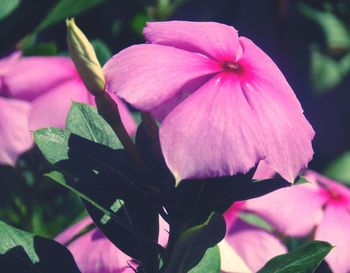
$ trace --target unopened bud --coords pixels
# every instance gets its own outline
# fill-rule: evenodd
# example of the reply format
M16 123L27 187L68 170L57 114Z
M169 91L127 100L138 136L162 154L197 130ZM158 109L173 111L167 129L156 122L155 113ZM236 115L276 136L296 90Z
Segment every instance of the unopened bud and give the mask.
M69 51L72 59L80 75L80 76L88 90L95 96L99 95L104 93L105 89L105 80L101 66L98 61L94 49L83 32L79 29L75 23L74 19L66 19L67 31L67 42Z

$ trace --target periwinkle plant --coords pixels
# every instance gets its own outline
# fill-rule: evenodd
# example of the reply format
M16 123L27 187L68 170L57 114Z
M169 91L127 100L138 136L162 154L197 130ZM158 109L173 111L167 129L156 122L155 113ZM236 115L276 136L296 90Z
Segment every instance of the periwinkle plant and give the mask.
M307 164L313 153L311 142L314 132L304 116L300 105L288 83L272 60L247 38L238 37L237 31L231 27L216 23L172 22L152 23L145 28L145 35L150 43L131 47L120 52L109 61L102 70L85 36L72 21L68 21L68 46L73 60L88 90L94 95L97 108L74 102L67 117L66 129L47 128L35 131L34 136L37 145L46 158L57 169L45 175L78 194L82 199L93 221L111 242L132 259L134 272L161 273L204 272L220 272L220 258L216 246L225 237L226 227L222 214L235 202L259 196L289 185ZM121 120L117 105L106 90L114 92L141 112L141 120L134 142L128 134ZM254 168L261 162L283 176L261 181L253 181ZM169 224L167 244L159 244L159 216ZM322 245L325 249L309 266L314 268L329 250L329 246ZM208 259L213 268L201 268L204 259ZM304 256L311 251L303 249ZM155 118L160 122L160 129Z

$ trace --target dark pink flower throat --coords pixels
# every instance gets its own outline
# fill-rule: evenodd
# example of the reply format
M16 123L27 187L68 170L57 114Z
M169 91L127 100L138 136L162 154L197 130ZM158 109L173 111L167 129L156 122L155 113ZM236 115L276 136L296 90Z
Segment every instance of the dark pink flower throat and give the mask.
M239 63L231 61L226 61L222 63L222 67L225 72L229 72L238 73L242 72L242 67Z

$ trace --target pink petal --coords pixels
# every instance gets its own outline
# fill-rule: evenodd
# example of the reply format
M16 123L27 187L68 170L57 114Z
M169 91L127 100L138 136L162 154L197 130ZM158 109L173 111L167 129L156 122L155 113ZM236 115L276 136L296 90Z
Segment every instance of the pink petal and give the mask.
M120 273L133 272L128 265L128 261L131 259L116 247L96 228L79 237L69 244L68 243L68 248L73 255L78 266L82 273ZM82 220L57 236L55 240L61 243L66 243L86 227L92 223L91 217L87 217Z
M327 255L325 259L329 265L333 272L340 273L346 273L350 272L350 267L348 251L350 247L349 226L350 228L350 216L349 211L346 207L342 206L332 205L328 205L325 210L324 216L322 221L316 231L315 238L316 240L320 240L327 241L336 247L331 250L330 254Z
M341 202L345 205L346 205L350 206L350 192L349 188L343 185L338 182L333 180L314 171L310 170L308 170L303 174L305 178L309 181L314 183L318 183L320 185L325 189L325 193L330 197L329 202Z
M79 78L73 64L69 58L65 57L22 57L12 64L11 68L6 71L3 76L3 92L9 96L19 99L31 101L38 96L44 94L54 88L68 80L76 78Z
M231 59L236 57L239 49L238 36L237 30L230 26L214 22L166 21L168 22L160 22L148 23L144 30L144 34L147 40L154 44L158 44L172 46L189 51L201 53L214 59L221 60Z
M248 266L242 259L238 254L227 241L226 239L223 239L218 245L220 253L220 261L221 265L220 268L222 273L252 273L252 272Z
M160 129L160 140L163 153L168 166L178 180L186 178L200 178L231 175L241 172L246 172L256 164L262 157L260 152L261 140L256 119L240 87L238 79L233 76L227 77L223 74L214 78L191 95L171 112L162 123Z
M318 224L320 219L322 216L322 207L326 201L325 197L321 194L317 185L307 183L277 190L266 195L246 201L246 209L255 213L262 217L271 224L280 232L286 235L293 236L305 236Z
M260 133L265 140L263 146L265 158L264 162L272 168L288 181L292 183L301 170L305 169L313 154L313 150L311 145L311 141L314 136L314 132L311 126L302 114L296 108L289 104L278 100L278 96L273 96L265 92L265 87L259 85L259 81L252 83L244 82L242 85L249 102L254 112L255 118L260 121Z
M262 160L263 161L260 161L256 170L254 174L253 179L260 180L268 179L272 178L275 174L276 173L274 169L273 169Z
M56 241L62 244L65 244L70 240L76 235L89 225L92 224L93 224L93 220L89 217L86 217L81 220L67 229L62 232L56 237L55 238Z
M238 61L243 68L243 72L240 76L241 84L257 119L260 120L261 132L265 140L264 147L266 157L264 161L284 178L292 183L300 171L307 167L307 163L311 160L313 153L311 142L314 136L314 132L311 126L305 118L299 103L295 95L280 71L270 58L256 46L248 38L239 38L244 51L243 57Z
M232 247L239 255L249 267L253 272L257 272L261 268L272 258L278 255L286 253L287 251L284 245L274 236L270 233L264 230L250 225L241 221L236 221L234 225L228 230L225 238Z
M72 80L60 85L49 92L38 97L32 103L32 108L30 114L29 122L29 126L31 130L35 130L40 128L51 127L65 128L66 121L67 115L73 101L81 102L86 103L92 103L93 98L87 91L85 87L79 79L77 80Z
M159 234L158 243L163 246L165 247L166 246L168 241L170 228L168 223L161 217L159 215Z
M244 68L244 76L249 83L252 82L257 84L261 89L263 91L273 97L277 97L286 104L290 104L292 108L295 108L302 112L301 105L289 84L280 70L270 57L249 39L242 36L239 39L243 52L242 57L238 61L240 65Z
M109 90L115 93L120 97L135 107L144 111L149 111L171 98L189 81L201 76L217 72L220 68L217 63L203 56L171 47L146 44L148 45L136 45L128 48L115 55L103 68Z
M0 164L5 164L14 165L19 155L27 150L31 148L33 141L30 132L28 128L28 118L30 107L29 103L12 99L2 98L0 96L0 107L1 111L0 128Z

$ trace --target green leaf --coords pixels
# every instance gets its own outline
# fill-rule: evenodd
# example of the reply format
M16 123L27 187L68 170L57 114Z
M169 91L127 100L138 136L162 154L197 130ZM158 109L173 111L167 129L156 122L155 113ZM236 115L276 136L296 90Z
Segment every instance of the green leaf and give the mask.
M58 47L56 43L54 42L42 42L40 43L34 44L30 46L24 47L22 48L22 52L24 56L46 56L57 55L58 51Z
M269 261L267 263L258 273L313 273L316 269L332 248L332 247L329 243L320 241L312 241L286 254L280 255L273 258Z
M122 148L122 146L113 130L109 125L97 112L95 108L86 104L81 103L73 102L68 115L66 128L71 132L87 139L95 142L109 147L113 149L118 149Z
M316 92L320 94L325 91L329 90L337 85L342 81L343 77L343 72L338 62L331 58L331 57L320 52L318 48L314 47L311 52L311 76L312 82Z
M0 268L3 270L10 270L8 272L27 272L25 273L49 272L56 273L61 272L78 273L80 272L75 263L72 255L65 247L54 241L46 239L18 229L8 225L0 220Z
M1 0L0 9L0 20L2 20L4 19L12 13L19 5L21 1L22 0Z
M328 47L334 49L346 49L350 48L350 35L348 30L345 24L332 13L328 11L319 11L310 7L303 3L299 5L300 10L304 15L312 20L318 24L321 28L324 33Z
M46 158L51 164L55 165L55 164L64 160L68 160L69 156L68 155L69 148L68 143L70 133L61 129L55 128L45 128L37 130L33 133L35 141L41 151Z
M106 43L99 39L95 39L90 41L95 51L97 58L101 65L102 66L112 57L112 53L110 49L107 45Z
M215 246L220 241L225 237L226 227L225 221L220 213L212 213L204 223L190 228L184 231L177 240L171 253L169 261L163 273L174 273L187 272L199 263L203 257L208 248Z
M330 164L326 169L324 173L325 173L325 175L331 178L344 183L348 185L350 185L350 151L347 151L341 155L333 161Z
M188 272L190 273L220 273L220 265L221 267L220 260L220 254L218 246L208 248L204 256L200 262L193 268Z
M77 0L73 1L69 0L60 0L49 12L42 22L38 26L35 30L35 32L39 32L48 27L60 21L62 21L68 17L71 17L79 14L85 11L106 1L107 0Z

